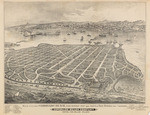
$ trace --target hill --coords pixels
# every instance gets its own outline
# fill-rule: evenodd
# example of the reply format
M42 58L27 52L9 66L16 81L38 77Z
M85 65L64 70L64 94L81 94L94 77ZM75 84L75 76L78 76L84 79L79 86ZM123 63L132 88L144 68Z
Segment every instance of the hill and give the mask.
M30 24L28 23L24 25L10 27L6 28L6 30L15 32L18 34L20 34L25 37L33 37L41 35L42 36L56 35L60 35L62 33L68 33L77 34L78 32L83 33L87 31L93 32L97 32L103 34L108 34L110 35L115 33L133 32L144 32L145 30L145 22L141 20L131 22L127 21L110 21L104 20L106 21L92 22L56 22L52 23L38 24Z

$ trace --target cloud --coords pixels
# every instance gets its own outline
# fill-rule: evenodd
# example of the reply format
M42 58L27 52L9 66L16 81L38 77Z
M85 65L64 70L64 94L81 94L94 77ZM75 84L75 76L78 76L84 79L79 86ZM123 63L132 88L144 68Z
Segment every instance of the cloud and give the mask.
M84 21L92 21L94 22L104 20L120 21L127 20L131 21L138 20L145 20L145 4L143 3L137 3L129 2L131 3L125 2L29 2L31 3L25 2L5 2L5 24L8 25L24 24L28 22L31 23L46 23L64 21L79 21L77 22Z
M93 7L89 7L91 8L84 10L80 9L76 9L76 12L81 12L79 13L72 13L68 15L69 14L65 14L62 16L64 16L66 20L75 21L96 21L100 18L98 17L100 16L96 15L97 13L98 12L94 11Z
M132 5L134 4L128 5L130 4L126 5L122 4L115 5L117 4L110 6L110 4L108 5L105 4L105 6L99 5L99 7L91 7L87 9L81 10L83 9L77 9L73 12L75 13L70 14L66 14L62 15L64 16L66 20L73 21L91 21L95 22L103 20L118 21L122 21L127 20L132 21L141 20L145 20L145 8L144 4L138 4ZM75 12L80 12L80 14L79 14Z

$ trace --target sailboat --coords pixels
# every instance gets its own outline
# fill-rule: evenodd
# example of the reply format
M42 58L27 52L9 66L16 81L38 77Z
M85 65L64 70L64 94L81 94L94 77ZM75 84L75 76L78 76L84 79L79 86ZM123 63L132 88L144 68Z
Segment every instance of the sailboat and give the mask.
M83 41L84 37L82 35L80 41Z
M136 35L135 34L132 40L134 41L136 39Z

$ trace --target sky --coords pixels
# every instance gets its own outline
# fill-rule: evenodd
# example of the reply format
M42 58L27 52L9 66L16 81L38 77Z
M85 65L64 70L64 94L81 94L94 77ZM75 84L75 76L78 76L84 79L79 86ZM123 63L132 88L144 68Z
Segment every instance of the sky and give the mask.
M78 22L89 21L96 22L105 20L112 21L122 21L126 20L131 21L141 20L145 20L145 3L125 2L5 2L5 26L13 26L28 23L26 22L35 24L40 23L47 23L65 21L74 21Z

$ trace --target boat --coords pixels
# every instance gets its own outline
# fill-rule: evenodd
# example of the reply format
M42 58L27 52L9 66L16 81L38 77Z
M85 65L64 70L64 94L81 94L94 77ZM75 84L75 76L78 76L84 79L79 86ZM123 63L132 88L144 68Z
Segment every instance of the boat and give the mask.
M83 37L82 35L80 41L83 41L84 38Z
M131 42L131 39L126 39L127 42Z
M78 34L76 32L72 32L74 34Z
M99 34L100 37L106 37L106 35L104 34Z
M91 35L89 34L86 36L91 37Z
M135 34L132 40L135 40L136 39L136 35Z
M66 42L66 38L65 39L64 37L63 42Z

